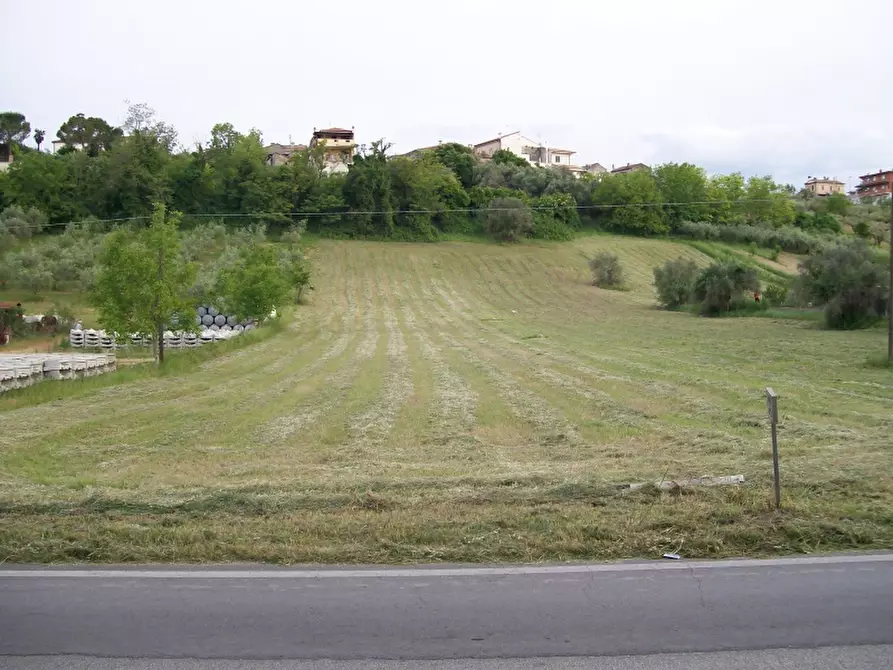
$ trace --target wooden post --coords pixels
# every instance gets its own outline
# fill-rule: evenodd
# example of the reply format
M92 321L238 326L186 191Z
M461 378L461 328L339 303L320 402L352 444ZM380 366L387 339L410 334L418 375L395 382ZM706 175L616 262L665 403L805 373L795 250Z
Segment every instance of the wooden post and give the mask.
M778 396L771 387L766 387L765 391L767 399L767 404L768 416L771 427L772 448L774 483L774 494L775 508L780 510L780 482L779 459L777 435L777 424L778 420L777 401Z

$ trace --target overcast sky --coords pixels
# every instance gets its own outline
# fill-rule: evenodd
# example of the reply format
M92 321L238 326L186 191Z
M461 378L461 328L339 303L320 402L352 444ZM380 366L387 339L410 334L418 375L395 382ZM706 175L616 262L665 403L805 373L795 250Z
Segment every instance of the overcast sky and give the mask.
M800 183L809 175L830 175L848 181L856 175L893 166L893 0L746 0L554 0L474 1L156 0L147 3L116 0L0 0L5 31L0 46L0 108L20 111L51 140L62 121L78 111L121 124L127 100L147 103L178 129L184 145L207 139L212 124L228 120L243 132L256 126L268 142L308 142L314 126L354 126L360 143L384 137L400 152L442 141L477 143L516 129L550 144L576 151L575 163L695 162L714 172L772 173L779 181Z

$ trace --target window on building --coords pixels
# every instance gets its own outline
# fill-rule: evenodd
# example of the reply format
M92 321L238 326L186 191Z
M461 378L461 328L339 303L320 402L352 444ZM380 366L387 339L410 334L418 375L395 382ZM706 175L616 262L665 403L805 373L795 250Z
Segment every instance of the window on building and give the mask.
M556 163L560 163L560 156L555 156L554 158L554 162Z

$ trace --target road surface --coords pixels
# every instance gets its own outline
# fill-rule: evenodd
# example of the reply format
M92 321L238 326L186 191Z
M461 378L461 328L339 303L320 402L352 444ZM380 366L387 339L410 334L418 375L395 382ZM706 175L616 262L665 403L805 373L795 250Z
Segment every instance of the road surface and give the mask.
M893 667L893 554L788 559L475 568L452 567L351 569L203 568L0 568L0 664L10 667L242 668L239 659L270 659L269 668L429 668L433 670L525 668L609 668L614 669L746 667ZM473 662L398 663L402 659L484 659ZM387 659L391 661L332 663L323 659ZM301 659L311 664L280 664L273 659ZM97 657L130 659L124 666ZM139 659L194 659L185 661Z

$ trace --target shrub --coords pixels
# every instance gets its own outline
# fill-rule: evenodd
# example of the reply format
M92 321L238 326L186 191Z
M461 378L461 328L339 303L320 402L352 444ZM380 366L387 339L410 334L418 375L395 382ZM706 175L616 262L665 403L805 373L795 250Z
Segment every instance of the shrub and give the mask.
M618 288L622 287L624 278L622 266L619 259L616 255L609 252L601 252L589 260L589 266L593 276L593 285L603 288Z
M828 328L847 329L865 327L886 314L887 294L887 269L867 243L860 239L844 244L840 244L812 256L801 263L799 268L798 289L804 298L825 307L825 320Z
M32 208L27 211L20 207L14 205L5 208L0 214L0 235L10 235L19 238L28 238L41 232L48 223L47 216L37 209Z
M778 284L769 283L764 289L762 295L763 301L773 306L781 306L785 304L787 300L789 292L788 287Z
M756 269L741 264L733 261L726 261L713 264L701 271L696 280L693 293L696 301L700 303L700 310L702 314L713 315L739 308L746 304L745 293L759 291L759 281Z
M506 242L518 242L533 230L533 217L531 211L522 200L517 198L505 197L503 198L496 198L491 201L486 211L487 230L495 239Z
M669 309L675 308L686 304L691 297L698 272L697 265L691 260L679 258L665 262L664 266L654 268L654 282L658 295L658 300L660 304Z
M550 212L535 211L533 214L533 226L530 232L530 237L538 239L561 241L566 241L573 238L573 232L565 223L554 217Z
M818 252L827 245L827 240L792 226L784 226L777 228L771 228L749 225L722 225L703 222L682 222L677 230L677 234L696 240L712 240L730 243L748 244L752 242L759 247L770 248L776 247L792 253L805 254Z

